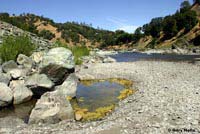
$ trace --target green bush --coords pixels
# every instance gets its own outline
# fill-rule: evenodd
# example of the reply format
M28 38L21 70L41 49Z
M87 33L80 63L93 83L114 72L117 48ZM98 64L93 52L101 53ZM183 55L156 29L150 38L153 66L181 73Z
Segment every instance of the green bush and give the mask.
M44 38L50 40L54 38L55 38L55 34L51 33L49 30L41 30L43 31L39 32L38 36L39 34L39 36Z
M73 60L75 60L75 64L79 65L83 63L82 62L80 58L83 56L88 56L89 54L89 49L87 47L83 46L73 46L75 47L70 48L73 54L75 59Z
M0 56L3 61L3 62L11 60L16 60L16 59L19 54L23 54L29 56L31 55L33 50L36 48L34 44L31 41L29 37L25 36L20 36L16 37L10 36L5 38L4 37L3 43L4 44L0 45Z

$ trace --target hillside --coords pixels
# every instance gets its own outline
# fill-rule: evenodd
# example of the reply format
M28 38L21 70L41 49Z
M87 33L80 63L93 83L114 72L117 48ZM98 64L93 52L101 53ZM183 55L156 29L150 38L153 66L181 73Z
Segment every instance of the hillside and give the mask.
M23 30L17 27L5 22L0 21L0 45L2 42L4 37L13 36L20 36L25 35L31 38L31 40L36 46L37 44L37 51L45 50L49 50L49 48L51 48L54 44L55 43L48 41L50 40L44 39L42 38L37 36L37 35Z
M196 3L197 4L194 4L190 7L181 7L179 11L178 11L174 14L169 16L156 18L152 19L150 23L143 26L142 29L144 33L144 37L143 37L135 44L136 48L143 49L147 48L151 48L160 49L181 47L182 48L192 48L199 47L200 45L200 22L199 24L200 18L200 4Z
M58 40L69 45L84 45L89 46L98 47L105 42L111 38L110 36L113 36L114 32L108 31L109 30L96 29L91 26L84 23L69 22L63 23L56 23L52 20L48 18L42 17L44 16L39 16L32 14L22 14L18 16L12 16L7 13L1 13L0 16L0 20L9 23L22 29L36 34L39 36L49 40L53 42Z
M115 50L130 49L139 49L143 50L148 48L157 49L180 47L185 48L191 48L200 46L200 22L199 24L200 16L200 4L197 2L191 6L189 2L185 1L181 4L180 9L174 14L162 17L153 18L149 23L142 26L136 29L135 33L131 34L124 32L126 31L119 30L115 31L115 32L92 27L91 24L72 22L61 23L57 23L50 19L42 16L38 16L33 14L22 14L18 16L12 15L7 14L9 13L0 13L0 20L11 24L25 31L31 32L38 36L48 40L50 40L50 42L54 42L58 41L69 46L80 45L86 46L92 48L115 49Z

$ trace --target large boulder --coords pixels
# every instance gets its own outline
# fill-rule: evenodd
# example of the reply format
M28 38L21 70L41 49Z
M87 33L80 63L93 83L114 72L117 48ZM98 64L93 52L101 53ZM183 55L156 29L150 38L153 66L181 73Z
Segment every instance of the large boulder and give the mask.
M8 72L12 70L13 69L14 69L18 68L17 64L12 60L4 63L3 62L2 68L3 72L7 73Z
M5 83L0 83L0 107L3 107L8 105L12 103L13 96L12 91Z
M40 98L36 104L35 108L32 110L29 121L29 124L34 124L43 123L52 124L57 123L60 121L69 119L73 119L74 117L73 109L72 108L70 102L64 97L66 96L60 95L56 92L58 91L53 91L55 92L48 92L43 95L42 94L41 100Z
M72 98L76 97L77 86L78 80L78 78L74 75L76 74L70 74L68 78L64 81L62 85L56 87L56 89L58 92L59 93L65 96L66 97L72 97Z
M67 49L62 47L57 47L59 48L54 48L49 51L46 55L44 55L43 59L40 64L39 67L41 71L40 72L47 75L54 83L58 85L61 84L70 73L74 72L75 63L74 62L74 58L71 51Z
M17 58L17 62L18 64L23 66L23 67L31 69L33 65L33 63L32 59L26 56L27 55L19 54Z
M15 81L11 81L10 86L11 90L12 88L13 94L13 98L14 96L13 100L13 104L20 104L28 101L31 100L31 99L33 95L32 91L25 86L24 84L24 80L17 80Z
M8 85L11 79L11 76L9 74L1 73L0 71L0 83L6 83L4 84Z
M41 95L47 91L52 91L52 89L54 85L54 83L44 74L38 74L36 73L34 74L28 78L25 82L25 85L31 89L35 95Z

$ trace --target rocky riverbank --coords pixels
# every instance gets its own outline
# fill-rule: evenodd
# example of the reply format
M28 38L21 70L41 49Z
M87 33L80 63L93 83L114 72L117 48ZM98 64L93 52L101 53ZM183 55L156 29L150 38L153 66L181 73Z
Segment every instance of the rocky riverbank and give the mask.
M38 133L36 134L45 133L80 133L90 134L93 133L108 134L127 133L162 133L164 134L174 130L181 131L187 130L198 133L200 130L199 124L200 120L199 114L200 102L200 85L199 83L200 79L199 72L200 74L200 69L199 65L186 63L163 62L149 61L138 61L140 62L126 63L115 63L93 64L88 66L88 68L82 68L75 74L81 79L95 79L118 78L125 78L134 81L134 88L138 90L135 94L120 102L119 105L112 114L101 121L84 123L76 122L73 120L64 120L57 124L46 125L44 124L35 124L29 125L23 124L20 120L16 120L11 123L9 118L0 118L0 133L15 133L19 134L30 133Z

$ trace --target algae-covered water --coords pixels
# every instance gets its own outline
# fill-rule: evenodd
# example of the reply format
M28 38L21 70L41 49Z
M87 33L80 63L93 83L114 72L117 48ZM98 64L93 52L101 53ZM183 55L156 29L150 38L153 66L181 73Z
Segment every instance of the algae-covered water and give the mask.
M109 81L107 80L103 80L105 81L100 81L94 82L89 85L86 85L86 80L85 82L81 82L78 84L77 97L78 105L81 107L86 108L91 111L92 111L98 108L98 107L102 107L111 105L116 103L120 100L117 98L120 94L120 91L124 89L125 87L122 85L118 83Z
M73 107L75 111L75 115L77 115L77 117L81 117L77 120L83 119L81 120L86 121L96 120L100 119L112 112L112 111L117 103L121 100L132 94L133 94L132 86L132 82L127 80L121 79L109 79L107 80L88 80L82 81L78 84L77 91L77 97L71 101Z

